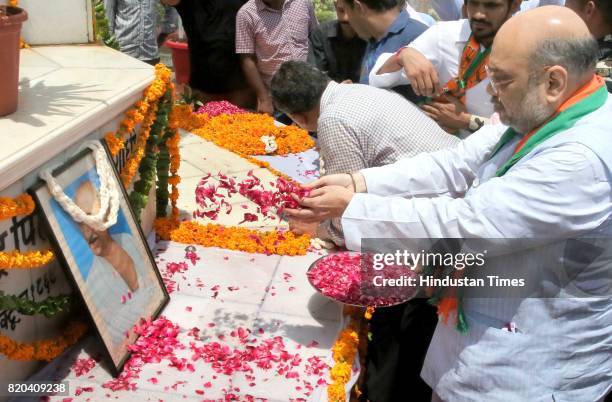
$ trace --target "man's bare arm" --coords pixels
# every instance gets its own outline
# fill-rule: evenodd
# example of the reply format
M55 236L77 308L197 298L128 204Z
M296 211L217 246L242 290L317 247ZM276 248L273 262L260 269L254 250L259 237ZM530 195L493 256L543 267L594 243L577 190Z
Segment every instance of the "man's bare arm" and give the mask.
M251 54L240 54L240 60L242 69L249 85L257 95L257 111L263 113L273 114L274 110L273 104L271 98L258 70L256 62L255 55Z

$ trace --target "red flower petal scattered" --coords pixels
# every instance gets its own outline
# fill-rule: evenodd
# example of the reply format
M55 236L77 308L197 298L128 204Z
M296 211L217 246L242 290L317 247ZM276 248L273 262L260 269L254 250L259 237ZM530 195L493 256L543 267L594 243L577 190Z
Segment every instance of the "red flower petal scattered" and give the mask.
M219 173L215 178L220 182L217 186L207 183L212 176L209 174L201 179L195 191L195 199L200 208L193 213L194 218L201 218L206 217L212 220L216 220L222 208L225 208L226 213L231 213L232 205L224 199L238 193L246 197L257 205L257 211L267 218L273 213L280 215L284 208L299 208L299 204L293 199L293 193L301 198L309 195L309 190L304 189L297 183L281 177L277 178L276 182L269 182L274 190L266 190L259 178L249 171L246 179L239 183L236 182L235 177L229 177ZM245 213L244 218L239 224L246 222L253 222L258 220L257 215L250 213ZM248 209L248 205L241 204L242 209ZM223 195L220 190L225 191Z
M187 259L195 266L197 261L201 259L200 258L195 251L191 250L190 250L186 252L185 258Z
M132 354L130 358L126 363L122 372L118 377L107 382L102 386L114 391L123 390L136 390L136 385L135 380L139 378L139 374L144 364L149 363L158 363L165 359L171 360L176 359L175 350L186 348L177 339L180 332L179 326L161 316L155 321L141 319L140 323L134 326L133 331L140 336L134 344L128 347Z
M95 367L96 361L92 358L80 358L75 361L71 368L75 373L77 377L85 375Z
M77 387L75 390L75 396L79 396L84 392L93 392L93 387Z

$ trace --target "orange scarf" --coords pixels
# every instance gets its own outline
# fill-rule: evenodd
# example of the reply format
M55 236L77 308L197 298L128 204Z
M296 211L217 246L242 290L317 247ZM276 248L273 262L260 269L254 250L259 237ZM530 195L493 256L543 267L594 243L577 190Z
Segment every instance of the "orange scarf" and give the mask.
M549 120L549 121L553 119L561 113L594 93L606 84L605 83L604 79L595 74L591 81L590 81L579 89L569 98L562 104L558 108L553 116ZM545 123L540 126L532 130L524 136L515 148L514 154L518 153L523 148L525 144Z
M465 105L465 94L467 90L475 86L487 77L485 66L487 65L490 51L490 47L481 52L480 45L476 40L472 34L463 50L460 62L458 76L451 79L443 86L443 91L449 93L457 98Z

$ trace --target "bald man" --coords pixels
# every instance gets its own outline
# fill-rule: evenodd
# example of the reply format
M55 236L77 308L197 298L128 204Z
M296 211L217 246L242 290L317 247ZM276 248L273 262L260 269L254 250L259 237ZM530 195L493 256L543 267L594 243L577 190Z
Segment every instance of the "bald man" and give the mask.
M502 26L494 41L489 64L491 99L504 125L486 126L455 148L424 154L386 166L362 170L358 173L328 176L313 183L310 197L300 200L303 209L286 211L291 217L308 222L340 216L348 250L359 250L363 239L398 237L409 252L418 252L437 238L470 238L486 256L484 267L451 273L452 279L474 274L515 279L519 282L493 289L488 297L483 297L484 288L466 286L454 289L436 288L445 318L438 322L421 374L439 399L447 401L597 401L603 399L612 386L612 249L612 138L610 126L612 104L602 79L595 74L598 47L584 22L570 9L550 5L519 14Z

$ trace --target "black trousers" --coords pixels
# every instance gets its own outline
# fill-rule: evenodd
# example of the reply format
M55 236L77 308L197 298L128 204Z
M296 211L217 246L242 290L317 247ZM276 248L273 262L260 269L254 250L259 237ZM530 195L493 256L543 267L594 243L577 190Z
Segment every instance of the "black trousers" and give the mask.
M397 306L379 309L375 311L370 323L371 340L368 347L366 379L364 396L371 402L405 402L409 400L417 402L430 402L432 393L428 385L421 379L420 374L428 347L438 320L435 307L428 304L426 299L418 298Z

